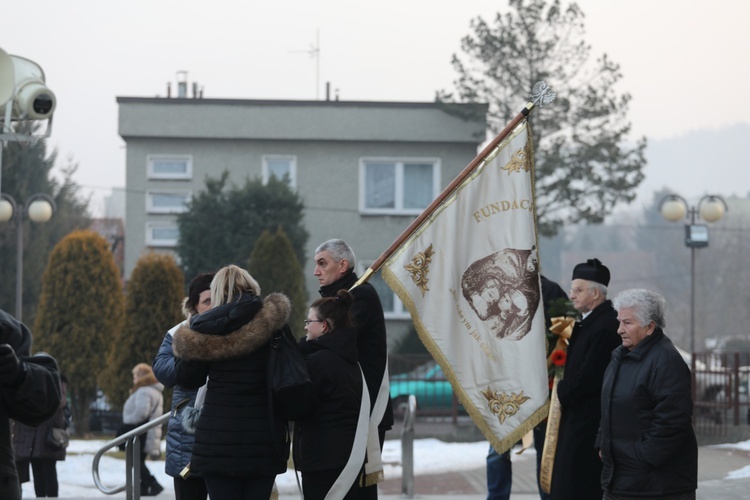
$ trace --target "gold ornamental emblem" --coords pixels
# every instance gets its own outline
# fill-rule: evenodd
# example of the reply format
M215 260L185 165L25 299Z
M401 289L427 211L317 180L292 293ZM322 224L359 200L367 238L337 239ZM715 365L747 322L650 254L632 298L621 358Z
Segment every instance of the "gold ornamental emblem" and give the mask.
M488 407L493 414L497 415L500 423L503 424L506 419L516 414L523 403L531 398L524 395L522 390L519 394L511 393L509 397L505 392L499 394L489 388L485 391L480 391L488 401Z
M509 175L514 172L519 172L522 170L528 172L530 168L530 159L529 142L525 147L517 150L514 152L509 162L500 169L507 171Z
M427 286L428 281L429 265L431 262L431 257L435 253L432 249L432 244L424 252L420 252L413 256L410 263L404 266L404 267L410 274L413 281L420 289L423 297L429 289Z

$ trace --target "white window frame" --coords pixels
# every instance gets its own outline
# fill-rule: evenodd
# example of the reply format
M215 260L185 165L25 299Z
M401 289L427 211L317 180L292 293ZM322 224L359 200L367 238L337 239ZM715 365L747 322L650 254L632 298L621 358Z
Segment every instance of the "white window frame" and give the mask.
M409 157L362 157L359 162L359 210L361 214L382 215L418 215L427 207L417 208L403 208L403 168L405 163L431 163L433 167L432 190L431 202L440 192L440 182L441 163L439 158ZM366 168L368 162L387 162L395 164L395 195L394 193L395 204L395 208L368 208L366 205L367 194L366 177Z
M389 289L389 290L393 295L393 303L394 305L393 310L384 310L384 318L388 320L407 320L411 318L410 314L396 293ZM357 264L357 271L359 276L362 276L367 269L374 261L372 262L361 262ZM378 272L380 278L382 280L382 273ZM382 297L381 302L382 304Z
M155 154L147 156L147 177L150 179L175 180L191 180L193 176L192 155L177 155ZM164 161L166 160L171 160L177 162L185 162L186 166L186 171L183 173L160 173L154 171L154 162L159 161Z
M161 222L156 222L152 221L146 223L146 246L153 247L176 247L178 242L177 238L173 240L169 239L158 239L153 237L153 230L157 228L173 228L178 229L177 221Z
M150 214L173 214L182 213L187 211L187 205L190 200L193 192L189 190L160 190L147 190L146 195L146 212ZM185 203L180 206L168 207L158 206L154 206L153 201L154 195L183 195L185 198Z
M271 174L268 168L268 160L289 160L290 164L289 179L290 177L290 187L296 191L296 175L297 157L294 155L263 155L262 160L262 181L264 185L268 183Z

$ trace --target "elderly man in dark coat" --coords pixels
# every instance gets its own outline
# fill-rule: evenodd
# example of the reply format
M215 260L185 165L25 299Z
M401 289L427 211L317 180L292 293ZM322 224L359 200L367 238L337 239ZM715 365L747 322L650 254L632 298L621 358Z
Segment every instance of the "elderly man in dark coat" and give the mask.
M610 275L609 269L597 259L590 259L574 267L570 296L574 306L583 315L582 320L575 325L569 344L563 379L558 384L557 395L561 405L561 417L550 492L553 499L602 499L602 491L600 482L602 466L595 443L599 425L602 380L612 352L620 343L617 316L611 301L606 298Z
M52 417L58 409L61 399L61 388L57 363L52 357L44 355L30 357L31 334L27 327L5 312L0 309L0 498L4 500L19 500L22 496L15 465L10 432L10 418L28 425L38 425Z

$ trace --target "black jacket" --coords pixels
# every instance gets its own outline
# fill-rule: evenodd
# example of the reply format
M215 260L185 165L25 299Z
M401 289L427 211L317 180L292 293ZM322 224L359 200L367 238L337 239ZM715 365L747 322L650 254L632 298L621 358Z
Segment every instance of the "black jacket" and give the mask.
M652 497L692 493L697 489L697 443L692 424L691 376L688 367L670 340L658 327L654 333L643 340L631 351L622 347L615 350L605 374L601 405L602 418L597 445L601 447L603 470L601 481L603 489L615 495Z
M308 367L315 391L315 407L306 419L297 421L295 429L294 462L297 468L302 472L318 471L342 468L347 462L351 452L357 425L363 389L362 378L357 360L356 333L354 327L334 330L310 342L301 339L299 344L301 351L305 354Z
M584 319L575 325L569 344L563 379L558 384L557 393L561 406L561 417L551 485L551 496L555 499L602 499L600 481L602 464L594 445L599 425L602 380L613 349L622 344L617 331L618 327L617 314L611 302L607 300L598 306Z
M208 375L208 387L204 405L196 429L190 469L200 476L240 477L277 475L286 471L289 447L285 440L286 422L278 419L272 423L268 405L267 362L270 338L286 324L291 308L288 298L280 294L271 294L262 301L259 297L243 297L239 301L217 307L193 318L190 327L183 325L174 333L172 346L176 359L176 383L189 388L203 385Z
M354 301L350 310L353 321L357 331L357 348L360 364L367 384L371 405L375 403L388 358L385 322L383 310L379 297L374 287L369 282L358 286L351 291ZM322 297L333 297L341 289L349 290L358 279L355 272L352 270L335 282L320 288L319 292ZM389 430L393 424L394 420L391 400L389 395L385 413L378 427L382 431Z
M4 500L16 500L21 498L11 441L10 418L28 425L38 425L52 417L58 409L61 401L61 391L58 367L56 362L52 357L44 355L29 357L32 338L28 328L4 311L0 310L0 344L10 344L19 359L22 372L13 384L6 386L0 386L0 497Z

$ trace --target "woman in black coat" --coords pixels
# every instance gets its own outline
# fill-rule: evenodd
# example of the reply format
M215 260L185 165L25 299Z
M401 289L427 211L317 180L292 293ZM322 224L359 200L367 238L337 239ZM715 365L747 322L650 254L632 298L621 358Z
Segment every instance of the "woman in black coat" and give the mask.
M67 378L61 373L60 377L62 393L58 409L54 416L37 427L32 427L14 421L13 434L13 445L20 483L29 482L29 464L33 473L34 487L36 497L57 497L59 487L56 466L56 461L64 461L66 457L66 445L53 445L48 438L53 428L67 430L70 422L69 411L67 404Z
M188 326L183 325L173 336L173 349L176 359L176 383L189 388L203 386L208 376L207 393L196 427L190 471L203 477L211 500L266 499L270 496L276 474L286 472L289 449L285 433L285 422L277 419L273 421L269 410L266 372L270 341L274 333L286 325L291 308L288 298L280 294L272 294L261 300L258 283L244 269L231 265L218 271L211 284L211 309L194 317Z
M354 300L353 296L345 290L339 290L335 297L317 299L311 306L305 324L307 335L298 345L305 355L315 393L315 406L309 417L298 421L295 428L294 464L302 473L304 500L322 500L331 492L330 498L351 500L357 498L356 482L364 462L364 445L354 450L354 443L363 395L363 376L357 362L357 344L356 331L351 323L349 310ZM347 468L347 473L341 474L354 452L351 462L355 467ZM369 410L368 404L363 413L365 426Z
M623 291L614 300L620 325L618 331L623 344L613 352L611 361L605 373L601 402L601 424L597 441L603 463L602 484L605 499L626 497L694 499L697 486L697 443L692 424L691 376L688 367L668 337L663 333L665 301L661 295L647 290L636 289Z

